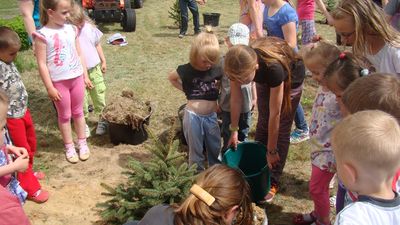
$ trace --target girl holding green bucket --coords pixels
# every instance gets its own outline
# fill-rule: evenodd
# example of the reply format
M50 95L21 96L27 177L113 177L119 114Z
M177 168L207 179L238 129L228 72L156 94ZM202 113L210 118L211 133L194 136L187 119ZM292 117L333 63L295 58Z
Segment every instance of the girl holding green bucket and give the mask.
M279 180L284 167L289 147L289 141L291 128L294 118L294 114L301 97L305 72L304 64L291 47L284 40L274 37L263 37L250 44L250 47L244 46L235 46L229 49L225 58L224 68L225 72L231 81L231 136L228 144L236 148L238 141L238 119L242 102L242 98L240 90L241 85L254 81L256 82L257 92L257 106L259 113L256 131L255 140L266 145L267 149L267 155L266 159L271 170L271 188L268 194L264 198L266 202L271 202L278 190Z

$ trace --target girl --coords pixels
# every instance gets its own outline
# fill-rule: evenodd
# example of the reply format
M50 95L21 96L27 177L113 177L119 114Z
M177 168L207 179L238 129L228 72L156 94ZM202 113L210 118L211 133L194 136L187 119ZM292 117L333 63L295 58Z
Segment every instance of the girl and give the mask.
M89 89L93 87L88 77L85 64L80 59L80 51L77 31L75 27L66 23L72 3L70 0L43 0L41 10L41 22L44 26L38 32L34 32L35 43L36 47L35 49L40 75L50 98L54 102L57 109L58 117L58 123L64 144L67 162L76 163L80 160L88 160L90 152L86 142L85 129L85 119L83 115L83 105L85 82ZM78 137L79 159L76 152L72 137L70 120L72 116L74 119L74 126Z
M263 14L264 6L262 2L261 1L263 0L239 0L240 10L240 15L239 22L244 24L247 25L251 32L250 37L252 39L256 39L262 37L263 37L263 30L262 26Z
M311 149L311 161L312 167L311 176L309 184L309 189L311 197L314 203L314 211L308 214L297 214L294 218L293 223L297 225L311 224L315 222L315 224L322 224L326 225L330 224L329 213L330 213L329 190L329 184L334 175L336 170L334 157L331 146L330 139L330 134L335 124L340 121L341 117L339 106L333 93L329 91L324 80L324 75L327 67L332 62L340 55L340 50L336 46L320 41L303 48L302 53L305 64L312 74L312 78L318 82L319 86L313 106L312 111L310 131Z
M266 202L271 202L278 190L279 180L285 164L289 146L289 139L291 126L293 122L294 113L301 97L303 80L305 75L303 62L297 56L291 47L286 42L279 38L273 37L259 38L251 44L251 48L246 46L233 46L226 55L224 66L225 73L231 81L231 126L230 124L231 135L228 145L236 146L238 142L238 121L242 102L241 85L249 83L254 80L256 82L257 96L257 104L259 112L258 120L256 129L255 140L259 141L267 146L267 161L272 173L271 185L271 189L265 198Z
M100 39L103 34L100 30L99 31L92 20L87 16L85 14L82 8L78 4L74 4L72 12L70 13L69 20L71 23L79 28L79 38L80 48L85 50L83 53L84 58L87 66L89 78L95 88L85 91L84 107L83 108L86 121L88 118L88 101L90 96L93 103L95 116L99 117L99 120L96 131L96 135L102 135L106 133L107 127L107 122L99 116L106 105L105 100L105 94L106 86L104 82L103 76L106 71L106 62L100 42ZM90 136L90 129L86 123L86 137Z
M198 176L195 183L190 190L189 196L179 204L171 206L163 205L159 205L152 208L146 213L142 220L137 223L137 221L127 223L124 225L156 225L160 224L171 225L180 225L189 224L194 225L211 224L228 225L233 224L234 219L237 219L235 224L252 224L253 213L251 205L250 193L250 189L241 172L223 165L214 165L203 172ZM236 218L240 211L242 217Z
M207 152L208 165L211 166L219 162L218 157L221 146L221 140L219 125L218 126L216 111L219 92L217 81L221 79L222 72L220 67L216 66L220 57L220 50L218 40L216 36L210 32L210 27L207 27L207 32L203 32L194 38L190 52L190 62L179 66L175 71L170 72L168 79L174 87L184 92L188 101L185 110L183 121L183 130L189 149L189 165L197 164L197 170L201 171L205 169L204 161L206 157L203 154L204 145Z
M374 67L376 72L389 73L395 74L400 78L400 34L386 22L384 13L379 7L370 0L347 0L345 1L341 1L338 7L332 12L332 16L334 19L334 25L337 32L341 37L343 43L352 45L353 53L360 58L366 58L371 62Z

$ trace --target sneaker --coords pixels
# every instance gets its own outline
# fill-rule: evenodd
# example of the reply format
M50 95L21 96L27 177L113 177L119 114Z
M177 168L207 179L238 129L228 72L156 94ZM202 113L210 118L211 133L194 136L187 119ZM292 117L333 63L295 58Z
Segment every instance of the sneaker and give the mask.
M290 137L290 143L292 144L296 144L304 141L309 140L309 131L304 131L296 128L291 134Z
M47 201L49 197L49 193L46 191L42 189L38 191L32 196L28 196L27 199L34 202L39 203L43 203Z
M178 36L179 38L183 38L186 34L183 32L184 33L180 33Z
M336 198L337 198L335 194L333 197L332 195L329 199L330 205L330 207L334 207L332 208L336 207Z
M107 131L108 123L105 121L99 121L96 129L96 135L104 135Z
M86 138L89 138L91 136L91 132L89 127L86 123L85 128L85 134Z
M264 198L267 203L273 202L271 201L275 198L274 197L278 191L278 185L276 184L272 184L270 190L266 196Z
M87 145L86 139L79 139L78 141L79 155L79 159L83 161L87 160L88 159L90 155L90 151Z
M43 180L45 177L45 173L44 173L40 171L36 171L38 172L34 172L34 176L39 180Z
M77 155L75 147L73 143L69 144L65 144L65 153L67 161L74 164L78 162L79 160L78 155Z

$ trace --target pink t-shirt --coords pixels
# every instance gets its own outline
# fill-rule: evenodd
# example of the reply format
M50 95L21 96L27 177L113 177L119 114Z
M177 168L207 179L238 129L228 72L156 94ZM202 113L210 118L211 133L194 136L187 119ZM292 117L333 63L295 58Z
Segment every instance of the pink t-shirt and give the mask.
M101 62L96 47L98 45L103 34L95 25L85 22L84 26L83 26L79 32L79 41L82 52L82 54L85 60L87 68L88 69L94 68L96 66Z
M253 36L257 29L252 21L249 11L249 9L248 0L239 0L240 10L240 15L239 22L244 24L248 26ZM264 5L261 0L256 0L256 7L258 7L259 11L260 19L259 17L260 25L261 27L262 25L263 17ZM262 30L262 27L257 28L261 30Z
M8 225L12 224L23 225L29 225L31 224L28 218L24 212L22 207L17 197L13 196L8 190L1 186L0 187L0 225Z
M314 20L315 2L315 0L298 0L297 11L298 16L299 20Z
M77 28L69 24L65 24L62 28L56 29L52 29L45 26L33 33L33 36L45 42L47 46L46 51L47 65L51 79L53 82L71 79L75 78L83 74L83 70L81 62L77 52L76 48Z

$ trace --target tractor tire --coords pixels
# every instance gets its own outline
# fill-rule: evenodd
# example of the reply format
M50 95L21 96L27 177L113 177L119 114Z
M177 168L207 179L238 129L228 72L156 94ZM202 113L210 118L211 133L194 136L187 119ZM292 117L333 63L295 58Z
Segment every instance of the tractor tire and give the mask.
M123 16L121 25L122 25L124 31L127 32L134 32L136 29L136 17L135 10L131 8L128 8L123 10Z
M129 0L124 0L124 9L130 9L131 7L131 1Z
M133 8L138 9L143 7L143 0L134 0L130 3L133 4Z

